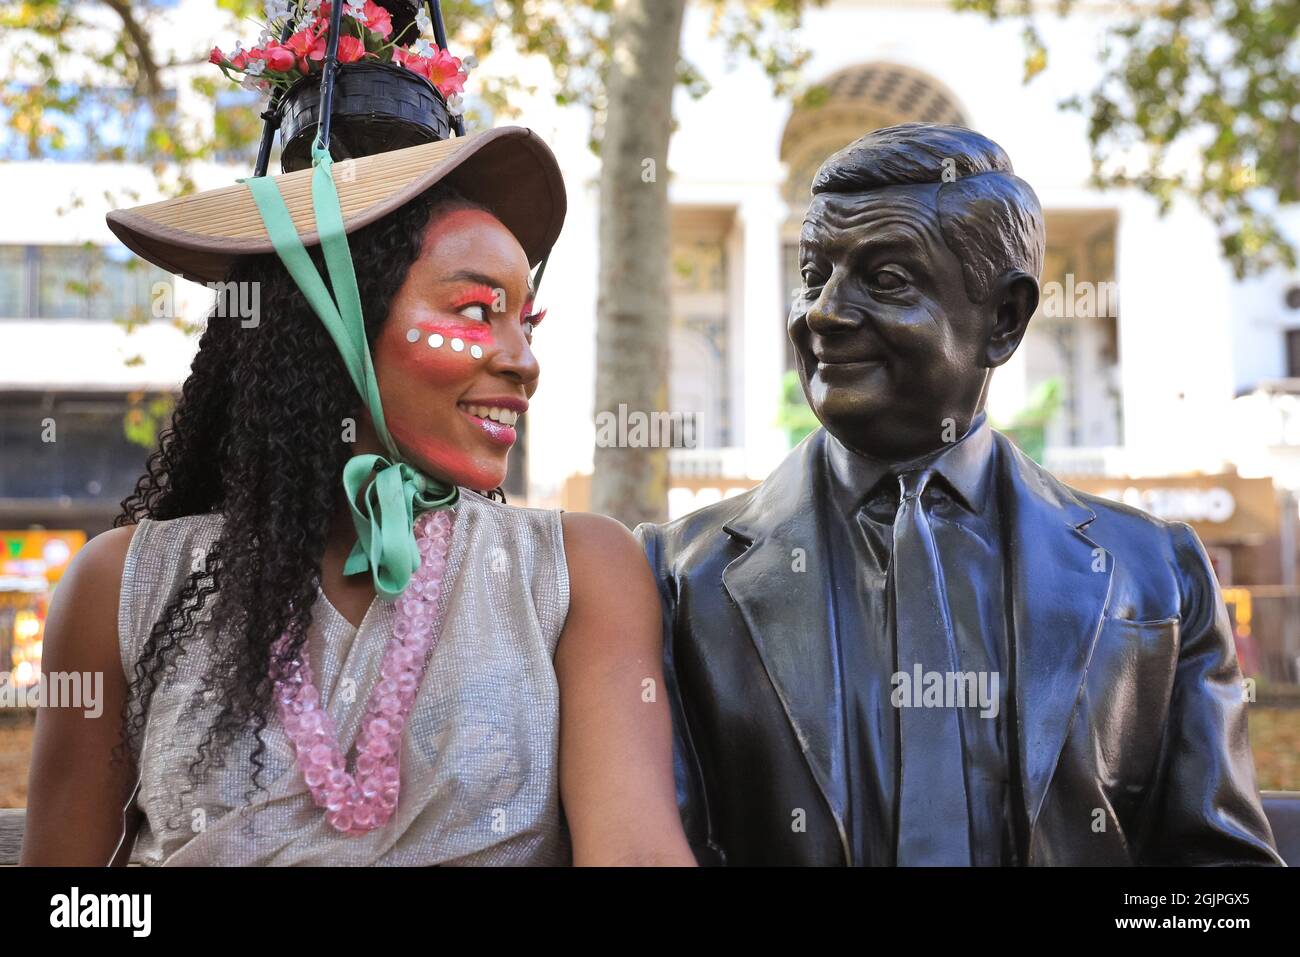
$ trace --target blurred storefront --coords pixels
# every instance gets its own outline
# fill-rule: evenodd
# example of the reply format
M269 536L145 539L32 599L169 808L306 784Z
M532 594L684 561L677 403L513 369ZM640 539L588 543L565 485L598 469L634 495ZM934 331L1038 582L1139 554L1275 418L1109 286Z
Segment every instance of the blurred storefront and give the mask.
M1271 478L1246 478L1232 472L1219 474L1134 478L1061 475L1062 480L1073 487L1139 508L1163 520L1185 522L1193 527L1204 544L1222 588L1236 638L1238 654L1244 674L1267 682L1296 683L1300 675L1300 590L1297 586L1297 498L1290 490L1277 488Z
M0 709L14 706L14 697L39 682L44 626L51 593L74 555L86 542L86 534L79 530L0 530Z

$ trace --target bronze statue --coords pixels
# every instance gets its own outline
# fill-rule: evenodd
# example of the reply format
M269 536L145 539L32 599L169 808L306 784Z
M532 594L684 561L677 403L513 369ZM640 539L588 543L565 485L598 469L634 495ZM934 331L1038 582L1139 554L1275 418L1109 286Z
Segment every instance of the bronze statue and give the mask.
M799 247L803 279L788 321L806 397L824 428L807 437L758 488L665 525L637 528L659 582L665 617L665 663L674 720L678 800L691 843L701 861L726 864L1041 865L1281 863L1259 799L1247 737L1243 689L1227 615L1203 548L1191 528L1067 488L988 425L983 411L991 372L1015 353L1038 302L1045 233L1039 201L998 145L969 129L908 123L870 133L827 159L816 174Z

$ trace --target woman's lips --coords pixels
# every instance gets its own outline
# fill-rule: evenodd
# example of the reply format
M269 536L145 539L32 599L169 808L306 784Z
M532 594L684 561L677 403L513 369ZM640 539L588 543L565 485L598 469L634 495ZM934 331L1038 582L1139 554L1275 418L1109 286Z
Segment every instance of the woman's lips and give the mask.
M457 407L470 421L484 432L488 438L507 447L513 446L517 439L517 433L514 427L472 413L461 404Z

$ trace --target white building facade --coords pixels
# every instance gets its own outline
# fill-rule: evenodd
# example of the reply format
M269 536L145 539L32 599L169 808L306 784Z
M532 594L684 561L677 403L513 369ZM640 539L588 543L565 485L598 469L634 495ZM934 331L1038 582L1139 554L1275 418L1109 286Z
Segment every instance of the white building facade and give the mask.
M1066 20L1044 11L1038 19L1050 55L1047 69L1028 85L1022 83L1024 51L1017 22L991 23L976 13L956 13L944 1L835 0L807 13L802 40L814 52L803 77L828 89L826 104L802 110L775 96L758 66L741 60L731 67L702 10L688 9L683 50L713 86L699 101L678 90L677 128L667 161L673 217L673 310L669 410L695 416L697 447L672 452L674 474L740 479L762 479L790 446L779 420L782 378L793 364L784 324L792 290L798 283L797 236L812 173L825 156L871 129L906 121L951 122L977 129L1003 146L1045 209L1049 247L1043 282L1057 283L1015 359L996 374L989 408L996 423L1011 424L1051 385L1061 400L1045 431L1045 462L1063 472L1144 475L1219 471L1235 461L1266 472L1300 437L1242 439L1240 397L1264 382L1300 375L1300 276L1277 272L1245 283L1234 280L1208 219L1186 203L1161 219L1153 200L1133 192L1092 189L1085 117L1059 109L1059 101L1093 87L1108 9L1081 2ZM0 524L77 522L93 532L111 520L132 455L145 458L140 447L105 448L102 477L95 462L70 462L63 485L13 458L44 411L72 406L105 423L139 396L178 389L198 339L167 319L151 319L129 332L113 312L160 277L116 272L120 295L95 297L93 306L59 305L58 276L88 268L88 255L110 273L125 255L104 226L104 189L135 189L141 203L155 196L151 173L131 164L89 166L73 157L35 162L12 158L1 165L11 183L11 215L0 218L0 379L7 488L0 488ZM519 63L502 51L480 69L524 72L540 89L519 120L551 142L566 173L570 217L547 268L540 301L549 314L534 343L544 374L528 417L526 498L534 504L556 504L572 476L590 471L593 447L598 160L586 149L589 116L552 103L542 63ZM209 0L180 0L172 17L186 47L229 39ZM183 319L201 319L206 291L180 283L176 312ZM201 187L222 185L251 171L247 161L200 170ZM693 493L675 498L674 513L704 503ZM197 122L210 121L210 105L194 101ZM1292 209L1284 219L1300 239L1300 219ZM1091 284L1094 305L1083 307L1080 290ZM73 191L82 204L59 216ZM1300 464L1286 480L1300 487Z

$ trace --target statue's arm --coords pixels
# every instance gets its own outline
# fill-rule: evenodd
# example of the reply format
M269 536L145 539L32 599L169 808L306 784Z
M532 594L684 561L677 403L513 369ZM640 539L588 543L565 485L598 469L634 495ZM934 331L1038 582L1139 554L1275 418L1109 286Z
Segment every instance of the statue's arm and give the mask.
M711 830L703 783L682 698L679 677L675 657L678 626L677 591L664 550L664 540L659 526L644 522L633 531L644 549L659 591L662 608L664 692L668 699L672 718L674 763L674 771L678 805L687 839L699 863L705 865L723 863L721 854L711 840Z
M1137 848L1138 864L1281 864L1270 828L1260 802L1253 759L1248 740L1245 696L1229 618L1205 550L1189 525L1177 523L1172 532L1182 590L1179 655L1155 788Z

